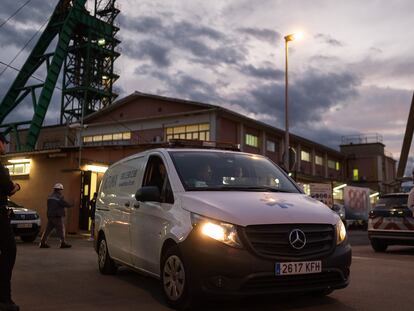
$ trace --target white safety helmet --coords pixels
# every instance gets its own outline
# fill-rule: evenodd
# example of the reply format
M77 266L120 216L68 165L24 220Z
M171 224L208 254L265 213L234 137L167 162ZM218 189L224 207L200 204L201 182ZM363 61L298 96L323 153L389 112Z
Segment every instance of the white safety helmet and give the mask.
M62 184L60 183L56 183L53 188L54 189L63 190L64 188Z

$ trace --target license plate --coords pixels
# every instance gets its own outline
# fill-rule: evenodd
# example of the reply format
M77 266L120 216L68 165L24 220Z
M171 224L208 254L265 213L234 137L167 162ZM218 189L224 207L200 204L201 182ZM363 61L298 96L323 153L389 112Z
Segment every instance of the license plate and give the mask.
M17 226L15 227L20 228L32 228L32 224L30 223L26 223L22 224L17 224Z
M306 261L302 262L294 262L276 263L275 266L275 274L278 275L290 275L305 274L320 273L322 270L322 265L321 261Z

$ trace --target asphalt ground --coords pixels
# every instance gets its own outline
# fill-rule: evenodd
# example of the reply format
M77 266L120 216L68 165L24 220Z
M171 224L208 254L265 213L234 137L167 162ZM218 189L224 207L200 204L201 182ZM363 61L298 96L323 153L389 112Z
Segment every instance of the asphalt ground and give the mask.
M164 302L158 281L138 274L123 267L115 276L105 276L100 274L97 267L97 256L86 237L68 237L74 248L68 249L58 249L58 240L50 239L51 249L39 249L35 243L29 244L18 242L18 255L13 277L13 298L20 306L22 311L77 310L81 311L132 310L169 310ZM353 263L351 269L351 283L346 289L336 291L327 297L317 297L296 295L292 296L276 296L262 297L239 300L203 302L200 310L320 310L348 311L353 310L391 310L410 311L414 310L414 247L390 247L386 253L375 253L368 243L366 231L349 231L350 241L353 246Z

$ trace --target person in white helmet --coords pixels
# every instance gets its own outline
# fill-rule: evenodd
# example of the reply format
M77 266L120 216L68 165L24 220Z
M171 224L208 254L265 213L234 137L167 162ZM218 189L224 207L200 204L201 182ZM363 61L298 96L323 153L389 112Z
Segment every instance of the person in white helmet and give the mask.
M47 248L51 247L47 243L48 236L54 228L55 229L60 240L61 241L60 248L69 248L72 246L65 241L65 229L64 222L65 212L65 208L69 208L73 206L65 201L62 192L64 188L61 183L56 183L53 188L53 192L49 196L47 202L47 215L48 221L47 226L42 236L41 241L39 245L40 248Z

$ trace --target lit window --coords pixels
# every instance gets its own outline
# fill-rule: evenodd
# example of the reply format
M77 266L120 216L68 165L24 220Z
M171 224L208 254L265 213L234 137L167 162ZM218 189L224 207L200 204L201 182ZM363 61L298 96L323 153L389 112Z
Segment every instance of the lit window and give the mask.
M245 139L245 141L246 145L254 147L256 147L257 149L258 145L258 137L254 135L248 134L246 134Z
M6 166L7 170L8 169L11 176L22 175L29 175L30 171L31 165L30 163L13 163L15 164L7 165Z
M125 140L130 140L131 138L131 132L123 132L122 135L122 139Z
M186 132L197 132L199 129L198 125L188 125L190 126L186 126Z
M322 166L323 164L323 158L317 155L315 157L315 164L318 165Z
M202 131L206 131L210 129L210 125L207 123L205 124L199 124L199 130Z
M266 143L266 147L267 151L271 152L275 152L275 142L271 141L268 140Z
M336 170L339 171L340 169L340 162L336 162Z
M111 141L112 139L112 134L107 134L103 135L103 141Z
M310 162L310 153L302 150L301 153L301 160L306 162Z
M358 181L359 179L359 173L358 169L353 169L353 181Z
M87 136L83 137L83 142L85 143L89 143L93 141L93 137L91 136Z
M166 129L166 137L167 141L171 139L192 139L199 140L208 141L210 137L210 123L204 123L202 124L182 125L174 127L170 127Z
M102 140L102 135L97 135L93 136L93 142L101 142Z
M332 160L328 160L328 167L331 169L336 169L336 162Z
M113 140L122 140L122 133L114 133L113 136Z

